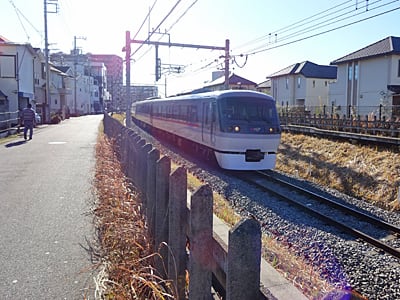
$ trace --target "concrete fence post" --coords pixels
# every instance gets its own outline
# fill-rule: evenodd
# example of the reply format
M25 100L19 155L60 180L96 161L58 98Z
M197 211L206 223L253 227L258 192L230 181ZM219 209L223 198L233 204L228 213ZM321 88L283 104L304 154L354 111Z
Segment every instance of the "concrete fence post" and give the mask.
M122 167L123 170L125 174L127 174L128 168L128 162L129 164L128 158L129 144L129 140L130 130L129 130L126 128L124 128L122 141L122 145L120 151L120 159Z
M128 139L128 143L127 148L128 146L127 157L127 170L126 175L133 181L135 165L136 163L136 159L134 155L135 151L134 153L135 137L136 139L137 135L135 132L131 131L129 134Z
M134 138L133 136L131 147L131 152L129 160L130 160L130 166L131 170L130 172L132 181L136 183L137 181L136 175L136 171L138 164L138 144L141 139L141 138L137 133ZM143 140L143 144L144 146L144 142Z
M259 299L260 295L260 281L261 245L261 230L259 222L251 218L240 220L229 232L228 254L226 287L226 300L232 300Z
M147 143L140 149L139 154L139 186L141 190L142 193L146 193L147 189L146 186L147 182L147 157L148 153L152 150L152 145L148 143ZM143 197L144 202L148 202L146 201L146 197Z
M165 279L167 278L168 264L168 256L169 222L168 213L169 191L169 181L171 170L171 161L167 156L163 156L157 163L156 170L157 186L156 184L155 223L155 236L154 240L155 244L155 250L159 253L160 257L156 257L155 262L155 266L161 277Z
M202 185L191 197L191 201L189 226L190 230L189 237L190 242L189 269L190 280L189 285L189 299L193 300L197 299L201 300L206 299L211 299L212 276L213 262L213 196L211 188L207 185Z
M188 212L187 207L187 176L186 171L183 167L179 167L170 175L169 200L169 240L170 250L168 260L168 276L173 282L178 292L179 299L185 299L186 264L187 264L186 244L187 224L187 216Z
M134 181L137 187L140 189L140 175L141 171L140 152L141 148L145 145L146 141L144 140L146 139L140 138L135 145L135 164L134 177Z
M148 230L150 235L154 240L155 226L155 212L156 206L155 208L156 196L156 185L157 187L156 178L156 164L160 157L160 151L154 147L147 155L147 169L146 188L146 192L147 204L146 211L148 226Z

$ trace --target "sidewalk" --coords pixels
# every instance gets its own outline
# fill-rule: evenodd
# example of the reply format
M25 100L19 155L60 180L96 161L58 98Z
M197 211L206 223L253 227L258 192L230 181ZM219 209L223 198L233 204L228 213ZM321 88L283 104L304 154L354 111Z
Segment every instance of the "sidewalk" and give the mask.
M88 213L93 202L92 187L95 163L94 148L97 140L98 128L104 116L97 115L68 119L57 125L43 126L35 128L32 141L25 141L20 135L16 138L0 144L0 189L1 193L0 210L0 263L2 267L0 274L0 299L82 299L86 296L92 297L94 284L91 272L92 263L86 248L93 235L92 219Z

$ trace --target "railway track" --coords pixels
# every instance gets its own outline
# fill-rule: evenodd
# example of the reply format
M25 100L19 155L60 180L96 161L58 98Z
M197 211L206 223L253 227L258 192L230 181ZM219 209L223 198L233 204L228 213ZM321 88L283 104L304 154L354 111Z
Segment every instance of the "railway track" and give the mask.
M400 248L389 244L387 240L399 242L400 236L400 228L370 214L365 213L358 209L340 203L297 185L288 182L273 176L273 172L267 171L259 171L255 172L241 172L235 175L241 179L269 193L290 204L296 206L307 213L333 226L374 246L381 251L385 251L400 260ZM386 231L386 234L380 234L380 238L375 238L371 232L378 228L382 231ZM294 196L293 192L303 197ZM360 224L356 227L354 224Z

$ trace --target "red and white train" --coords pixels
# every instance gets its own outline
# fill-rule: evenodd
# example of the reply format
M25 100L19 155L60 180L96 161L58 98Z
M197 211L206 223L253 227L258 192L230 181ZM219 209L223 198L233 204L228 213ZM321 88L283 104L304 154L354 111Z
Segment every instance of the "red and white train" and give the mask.
M160 134L170 136L180 145L187 144L195 149L207 154L214 154L219 166L224 169L237 170L256 170L273 169L275 165L277 152L281 136L281 130L275 100L266 94L247 90L226 90L196 94L191 94L160 99L153 99L136 102L132 104L132 118L135 123L156 135Z

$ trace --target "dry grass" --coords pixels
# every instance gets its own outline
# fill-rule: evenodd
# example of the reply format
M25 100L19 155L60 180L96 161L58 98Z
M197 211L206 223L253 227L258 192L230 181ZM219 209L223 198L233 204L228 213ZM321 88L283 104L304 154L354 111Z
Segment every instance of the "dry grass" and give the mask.
M96 168L95 185L97 193L98 201L94 210L95 224L100 249L101 269L96 279L96 299L175 299L171 282L162 280L153 267L153 260L157 254L152 252L151 241L147 234L147 227L141 211L140 196L130 185L124 176L112 143L103 136L98 141L96 148Z
M398 149L390 149L376 146L358 145L347 142L339 142L321 138L297 134L282 133L282 141L278 153L276 169L305 179L312 182L335 189L351 196L368 201L387 210L399 210L398 193L400 182L400 154Z

